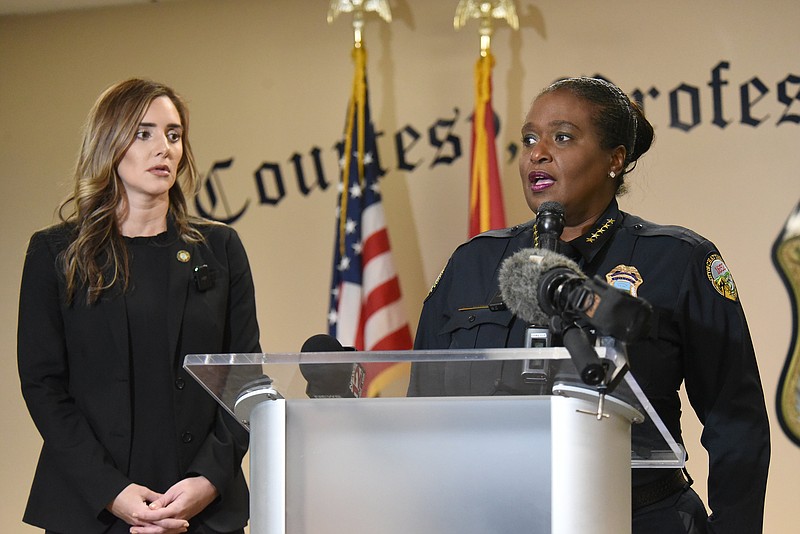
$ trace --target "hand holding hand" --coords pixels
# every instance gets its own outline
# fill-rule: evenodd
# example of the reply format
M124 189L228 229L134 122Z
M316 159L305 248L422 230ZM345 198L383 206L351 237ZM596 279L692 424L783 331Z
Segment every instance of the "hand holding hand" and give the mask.
M196 476L184 479L176 483L162 495L157 496L144 511L137 511L135 518L146 523L160 524L161 520L178 519L187 521L205 509L218 495L216 488L204 476ZM139 530L138 534L156 534L158 531L144 530Z
M178 534L186 532L189 524L185 519L167 518L160 521L150 523L139 518L141 514L149 511L148 504L162 497L159 493L155 492L144 486L132 483L117 495L113 501L106 507L110 512L132 526L131 532L135 534Z

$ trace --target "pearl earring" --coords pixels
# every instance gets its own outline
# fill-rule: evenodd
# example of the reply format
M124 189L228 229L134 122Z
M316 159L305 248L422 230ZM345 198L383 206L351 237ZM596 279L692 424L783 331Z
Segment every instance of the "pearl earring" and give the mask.
M614 179L616 178L616 174L613 170L608 173L609 178Z

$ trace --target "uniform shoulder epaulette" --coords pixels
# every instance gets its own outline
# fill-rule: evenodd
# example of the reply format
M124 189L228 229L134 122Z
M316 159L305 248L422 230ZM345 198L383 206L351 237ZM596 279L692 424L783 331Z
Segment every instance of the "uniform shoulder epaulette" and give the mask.
M513 237L524 231L532 228L536 220L532 220L527 222L510 227L499 229L489 230L474 236L470 239L467 242L483 238L506 238Z
M696 245L706 240L704 237L689 229L678 225L666 225L658 224L645 220L640 217L628 214L624 220L623 226L636 235L652 237L659 236L666 236L676 238L691 244Z

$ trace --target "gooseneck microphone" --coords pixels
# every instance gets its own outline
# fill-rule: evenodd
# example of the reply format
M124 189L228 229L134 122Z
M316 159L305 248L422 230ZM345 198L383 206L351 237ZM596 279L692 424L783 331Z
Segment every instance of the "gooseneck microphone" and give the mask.
M534 246L556 252L560 249L560 236L565 225L564 216L564 208L560 203L553 201L546 201L539 206L536 213ZM529 321L525 333L525 348L540 348L552 346L554 341L553 336L554 331L547 322L546 317L533 313L535 321ZM523 360L521 375L524 382L528 384L537 384L546 391L550 374L550 363L543 360Z
M580 275L580 269L576 263L565 256L551 251L534 248L523 248L505 260L501 266L498 277L500 288L504 301L510 310L523 320L533 324L549 324L551 314L545 312L539 300L539 286L544 274L562 268Z
M534 249L522 249L504 261L499 272L499 282L504 301L510 310L524 320L534 323L548 322L554 331L561 331L564 344L573 359L584 382L594 386L604 380L605 372L583 329L576 323L581 321L595 328L599 333L613 337L623 342L635 341L645 335L649 329L652 312L652 306L646 301L614 288L598 277L588 279L573 261L562 255L548 250Z
M547 201L542 203L537 211L535 225L538 238L538 247L542 249L558 252L560 247L558 245L560 236L563 231L565 224L565 213L563 205L555 201Z
M541 321L543 316L548 319L553 316L560 316L566 321L584 321L601 333L627 343L638 340L649 332L652 307L647 301L615 288L597 276L588 279L581 271L577 264L565 256L551 251L528 248L519 251L504 261L499 272L500 289L507 306L522 319L534 322Z
M359 363L332 363L300 364L300 372L307 381L306 394L311 398L356 398L361 396L365 375L364 369ZM307 339L302 346L301 352L325 352L354 351L354 347L345 347L335 338L326 334L317 334Z
M591 385L598 385L605 378L605 368L597 355L583 330L572 322L562 321L559 316L555 316L548 300L552 291L548 284L541 284L549 274L564 272L575 273L576 279L584 279L577 264L565 256L549 250L527 248L519 251L504 261L499 272L499 283L504 301L510 310L523 320L533 324L549 324L552 330L561 334L563 345L568 351L584 383Z

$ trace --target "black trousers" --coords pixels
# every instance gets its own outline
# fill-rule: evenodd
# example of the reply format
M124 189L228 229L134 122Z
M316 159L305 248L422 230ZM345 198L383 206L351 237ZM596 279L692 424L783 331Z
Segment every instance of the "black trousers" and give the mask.
M633 515L632 534L707 534L707 525L708 515L704 504L695 491L690 488L685 489L662 500L634 511Z

